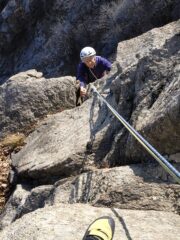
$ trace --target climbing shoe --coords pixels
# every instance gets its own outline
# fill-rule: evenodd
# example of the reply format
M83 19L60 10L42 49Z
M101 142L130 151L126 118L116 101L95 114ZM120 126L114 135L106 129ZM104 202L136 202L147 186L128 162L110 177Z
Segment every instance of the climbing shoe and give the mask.
M105 216L97 219L92 223L91 223L86 232L83 238L83 240L112 240L113 238L115 226L115 222L114 221L111 217Z

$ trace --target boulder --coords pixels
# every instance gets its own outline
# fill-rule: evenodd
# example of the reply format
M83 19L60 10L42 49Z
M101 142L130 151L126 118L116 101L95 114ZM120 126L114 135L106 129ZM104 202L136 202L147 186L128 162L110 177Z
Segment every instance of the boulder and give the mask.
M16 169L18 176L22 179L33 179L39 183L51 183L60 178L61 178L80 173L87 166L94 166L94 162L101 160L101 156L103 154L100 150L96 157L91 151L92 145L93 143L97 148L99 147L98 142L102 140L103 136L103 132L107 129L110 120L107 116L107 109L101 108L98 103L99 102L92 99L89 99L80 107L71 110L67 110L47 117L41 124L26 140L27 143L19 153L12 155L12 166ZM111 140L108 138L107 142ZM97 132L101 129L100 133Z
M158 29L154 29L136 38L119 43L117 53L117 60L123 72L117 76L112 85L112 91L114 92L116 101L118 105L117 109L122 116L154 147L163 155L168 156L176 154L180 151L180 124L179 120L180 92L178 91L180 86L179 69L179 60L180 38L179 34L180 26L180 20ZM150 155L146 152L130 133L122 128L117 134L112 145L113 147L106 157L113 164L125 164L142 161L145 159L151 159Z
M136 164L136 165L117 167L110 169L104 169L91 171L79 175L61 179L53 185L43 185L36 187L28 185L17 185L15 190L8 201L1 215L0 228L2 229L24 215L37 209L50 205L73 203L87 203L95 206L112 208L115 207L122 209L147 210L152 210L168 212L174 212L179 214L180 203L179 200L180 186L176 184L170 184L166 182L167 178L167 174L165 171L161 171L158 166Z
M75 79L69 76L65 77L47 79L43 77L41 72L37 72L36 70L30 70L28 71L19 73L13 76L4 84L0 88L0 138L1 138L10 133L18 132L18 131L27 133L29 129L33 129L33 127L40 119L44 118L49 114L61 111L65 109L75 107L76 99Z
M81 240L91 222L102 216L110 216L114 218L116 226L115 231L114 240L123 239L121 240L132 239L147 239L152 240L157 239L162 240L166 239L171 240L177 239L179 233L180 221L180 217L174 213L150 211L125 210L114 208L110 209L106 208L97 208L86 205L78 204L61 204L59 205L55 205L51 207L46 207L25 215L10 226L6 227L0 234L0 239L7 240L25 240L29 239L46 240L60 239L67 240Z
M43 208L50 197L53 191L53 186L49 185L44 186L32 187L29 185L17 185L14 191L11 195L7 203L6 202L6 207L2 210L1 215L0 224L0 228L1 230L8 225L20 218L25 214L29 212L31 212L39 208Z
M168 184L164 181L160 181L162 175L157 166L147 165L140 165L136 164L136 165L117 167L110 169L97 170L92 172L84 173L72 180L60 181L55 184L56 187L53 194L52 204L61 203L88 203L94 206L106 206L110 208L115 207L123 209L152 210L163 211L170 211L179 212L179 197L180 186L177 184Z

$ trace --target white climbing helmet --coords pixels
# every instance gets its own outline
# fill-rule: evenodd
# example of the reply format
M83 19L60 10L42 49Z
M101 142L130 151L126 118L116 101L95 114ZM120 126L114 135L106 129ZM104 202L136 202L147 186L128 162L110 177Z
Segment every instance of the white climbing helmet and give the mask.
M96 52L94 48L90 47L85 47L81 50L80 55L81 60L82 60L87 57L96 55Z

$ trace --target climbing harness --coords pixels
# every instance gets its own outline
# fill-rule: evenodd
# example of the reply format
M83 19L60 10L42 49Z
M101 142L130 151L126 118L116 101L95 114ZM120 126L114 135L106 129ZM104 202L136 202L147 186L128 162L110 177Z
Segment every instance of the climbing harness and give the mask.
M155 158L164 169L167 172L173 177L176 182L180 184L180 172L167 161L159 152L142 137L126 120L113 108L97 90L95 87L96 86L91 85L91 88L94 93L96 93L99 97L106 105L113 114L126 128L138 141L151 155ZM91 70L92 69L89 69L92 74L96 79L97 81L97 78Z

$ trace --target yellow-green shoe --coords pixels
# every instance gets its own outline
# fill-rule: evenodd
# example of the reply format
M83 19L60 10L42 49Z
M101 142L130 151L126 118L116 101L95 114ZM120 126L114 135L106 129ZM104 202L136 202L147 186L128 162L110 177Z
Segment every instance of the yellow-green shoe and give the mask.
M113 219L113 218L106 216L96 219L93 223L91 223L86 232L83 238L83 240L93 239L102 240L112 240L113 238L115 227L115 223Z

